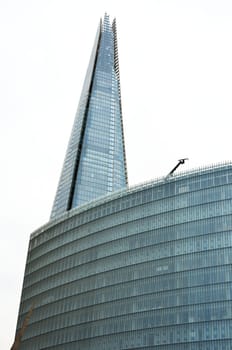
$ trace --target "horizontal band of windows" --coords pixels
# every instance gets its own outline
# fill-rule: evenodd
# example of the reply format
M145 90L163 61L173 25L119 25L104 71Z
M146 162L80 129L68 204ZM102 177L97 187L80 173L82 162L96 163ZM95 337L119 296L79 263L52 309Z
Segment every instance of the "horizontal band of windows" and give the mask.
M175 257L180 255L208 251L214 249L232 247L232 231L225 231L227 232L222 232L205 235L205 234L183 239L174 240L170 242L156 243L155 239L151 239L147 242L146 238L142 233L101 244L98 243L98 239L96 237L96 244L92 238L92 246L84 249L78 243L79 240L74 241L70 244L63 244L61 254L56 252L56 260L33 272L25 274L25 282L24 287L27 287L26 280L29 279L31 284L41 281L41 277L46 278L60 272L69 270L71 268L77 267L92 261L96 262L100 259L107 257L113 257L114 255L132 252L136 250L139 256L139 250L150 248L154 249L151 253L156 257L154 260L171 257ZM64 249L69 245L69 250ZM151 252L147 249L147 255ZM73 252L69 252L71 248ZM219 244L219 238L220 240L220 247ZM124 242L128 244L123 244Z
M194 306L221 302L230 301L232 296L231 291L232 283L230 282L220 284L209 284L205 286L189 287L179 289L175 289L171 291L156 292L152 292L129 296L111 300L105 300L104 295L101 301L93 303L89 305L80 305L79 301L80 295L72 297L67 297L44 306L37 306L33 311L33 318L31 324L60 315L78 311L78 317L86 317L86 321L93 321L101 318L102 313L104 313L104 318L123 315L131 313L152 310L161 310L179 307L189 307L194 308ZM27 311L21 312L20 322L24 319L26 315Z
M81 305L87 306L99 303L106 300L115 300L135 296L135 290L139 296L144 293L151 293L168 292L193 287L199 287L206 288L210 285L221 283L222 284L231 281L230 275L231 271L231 265L211 267L166 274L161 276L153 275L151 273L141 277L139 269L135 277L131 270L126 269L123 275L119 274L123 271L117 271L113 277L111 273L99 274L97 280L93 276L80 279L66 283L61 286L50 289L44 292L39 293L36 297L37 302L39 302L41 306L53 303L57 301L62 301L64 298L73 297L77 295ZM27 312L34 300L34 296L22 302L20 312ZM189 283L191 280L191 286Z
M180 330L177 325L173 330L173 327L164 327L160 329L158 334L153 327L138 331L125 332L92 338L78 341L78 345L84 350L94 349L97 350L109 350L116 346L116 349L129 349L133 348L133 350L155 350L154 345L163 350L186 350L190 345L192 350L231 350L231 345L232 337L215 339L215 336L207 337L205 340L197 336L200 332L200 327L204 326L204 332L207 328L211 334L224 334L222 325L218 330L218 322L213 324L213 328L208 326L208 323L200 324L199 327L195 326L191 328L195 335L191 335L185 326ZM58 337L55 345L57 350L76 350L77 343L76 340L71 340L71 336L69 336L64 333ZM36 337L23 342L24 350L31 350L33 345L38 342ZM44 346L47 336L40 339L39 345ZM55 344L50 344L45 348L49 350ZM226 323L225 326L232 327ZM180 336L183 331L184 335Z
M184 330L185 326L190 326L188 322L184 322L179 324L164 325L156 326L155 328L155 322L156 320L154 316L148 317L144 312L144 315L138 315L141 317L137 319L126 317L122 320L118 320L118 318L112 319L111 318L111 322L107 321L108 322L99 321L90 323L88 328L86 324L82 325L75 325L64 327L62 329L51 331L53 332L47 332L47 335L52 338L47 340L48 342L53 341L57 338L56 333L64 334L65 333L73 338L73 340L79 340L105 336L108 335L115 335L124 332L139 331L149 329L153 329L155 334L161 331L163 327L167 328L170 327L177 328L178 326L181 331L181 334L175 333L176 338L178 334L182 339L186 337ZM231 339L231 320L226 319L224 320L220 320L216 319L211 321L203 321L195 322L191 323L191 326L196 329L199 326L201 326L201 340L212 340L216 338L213 335L213 328L212 333L207 331L206 325L209 325L208 330L216 323L218 327L217 331L218 335L224 333L223 338ZM30 332L30 327L25 334L25 340L29 338ZM41 334L41 338L46 335L46 333L42 335ZM220 341L222 338L220 335Z
M145 247L152 244L163 246L166 245L188 242L193 246L193 251L202 250L206 250L210 248L223 247L229 246L231 241L230 230L224 230L210 232L210 226L208 230L203 230L198 227L198 232L187 231L187 227L184 227L184 230L178 227L175 234L172 229L154 230L143 230L136 232L127 226L127 234L125 237L123 227L121 229L121 235L115 235L113 230L109 230L98 233L94 243L94 237L97 233L93 233L86 237L75 238L75 228L72 236L67 240L67 233L65 237L66 241L62 245L57 247L53 245L53 248L44 254L31 261L26 270L25 276L31 273L68 256L74 254L91 249L98 248L98 256L99 254L99 248L109 245L116 249L118 244L121 250L125 244L123 246L123 242L127 243L127 249L132 249L141 247ZM214 239L213 242L208 242L213 235ZM174 250L178 251L180 249L177 245ZM186 247L185 250L191 252L191 250ZM111 255L110 250L108 255ZM57 260L57 255L60 258ZM219 227L215 227L217 230ZM198 245L201 248L197 248Z
M94 276L96 277L102 273L105 274L110 274L109 278L112 278L112 272L116 273L117 271L121 272L126 269L131 269L135 267L143 266L144 270L140 271L144 274L149 265L154 271L154 275L165 275L169 273L179 272L193 269L197 269L202 266L205 268L212 266L228 265L232 258L231 253L231 249L228 248L224 249L219 249L215 251L211 251L206 254L205 252L199 254L199 253L194 254L194 257L187 254L176 257L175 262L175 267L173 259L168 258L160 259L158 267L157 264L157 260L151 259L147 259L142 261L130 263L122 261L117 263L117 258L115 266L105 266L106 259L101 259L101 270L100 268L100 263L97 269L95 262L86 264L83 272L83 265L76 268L72 268L64 272L59 273L33 284L29 287L24 288L22 298L23 301L45 291L62 285L68 283L82 279L82 278ZM133 272L133 276L136 276L137 272ZM89 271L90 267L91 268L93 270ZM216 251L219 254L215 254Z
M230 230L232 227L232 219L231 215L215 215L215 217L197 218L190 218L186 221L175 223L175 216L179 209L175 211L171 211L174 222L167 221L170 216L170 211L163 214L151 215L144 217L135 217L144 211L137 207L133 212L134 215L130 215L127 211L123 211L118 214L113 216L107 215L105 219L98 220L96 225L90 224L83 225L77 229L73 229L69 230L64 233L57 234L55 237L43 242L39 242L39 238L46 233L42 233L40 237L36 237L30 244L30 250L34 252L29 258L28 263L36 259L40 256L44 255L50 251L55 249L67 242L67 234L71 231L78 238L87 237L95 233L102 232L103 234L111 231L115 238L120 238L136 233L154 230L154 231L169 229L173 232L177 232L184 226L186 234L190 229L195 231L195 236L200 230L200 224L203 223L202 232L206 232L205 227L208 227L208 233L213 232L216 230ZM65 237L65 242L60 238Z

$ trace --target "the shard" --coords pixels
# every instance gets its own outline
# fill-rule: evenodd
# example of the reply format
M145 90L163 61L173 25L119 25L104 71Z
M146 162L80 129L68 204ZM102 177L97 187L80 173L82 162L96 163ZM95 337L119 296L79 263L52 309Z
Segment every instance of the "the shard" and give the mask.
M111 25L109 20L109 16L105 15L103 23L101 20L97 33L85 80L68 147L56 195L51 215L52 219L63 213L82 204L86 203L110 193L121 189L127 187L127 177L123 131L118 58L116 24L114 19Z

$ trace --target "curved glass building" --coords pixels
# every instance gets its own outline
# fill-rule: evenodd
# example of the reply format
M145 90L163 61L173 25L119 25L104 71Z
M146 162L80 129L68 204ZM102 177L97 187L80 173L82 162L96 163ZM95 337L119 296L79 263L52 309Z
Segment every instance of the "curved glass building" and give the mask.
M100 27L80 103L55 200L50 221L31 235L25 272L14 350L19 346L20 350L114 350L135 349L158 350L232 350L232 162L155 180L150 183L127 189L127 181L122 122L115 21L111 27L107 15ZM94 138L94 127L97 131Z
M68 212L58 219L50 222L31 235L20 309L19 326L34 302L35 307L22 343L22 349L102 350L117 349L198 349L213 349L230 350L232 343L232 268L232 164L228 164L156 181L152 183L117 193Z

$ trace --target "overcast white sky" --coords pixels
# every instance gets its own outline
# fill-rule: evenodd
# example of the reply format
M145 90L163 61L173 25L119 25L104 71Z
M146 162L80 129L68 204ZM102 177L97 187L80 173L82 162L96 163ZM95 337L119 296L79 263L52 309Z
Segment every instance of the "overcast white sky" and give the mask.
M106 11L117 18L119 55L126 148L130 185L159 176L166 175L176 163L179 158L188 157L189 161L183 170L232 159L231 151L232 83L232 0L218 0L122 0L92 0L0 0L0 116L1 120L0 137L0 160L1 168L0 195L0 241L0 279L1 283L0 298L0 349L9 349L13 342L27 250L30 233L48 220L81 90L99 19Z

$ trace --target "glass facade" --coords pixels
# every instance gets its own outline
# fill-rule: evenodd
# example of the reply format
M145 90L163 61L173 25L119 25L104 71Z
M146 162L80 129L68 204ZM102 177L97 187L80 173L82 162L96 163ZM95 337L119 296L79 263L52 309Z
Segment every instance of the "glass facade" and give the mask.
M31 235L26 266L18 323L19 329L31 305L36 304L28 327L23 337L20 350L78 350L148 349L161 350L231 350L232 346L232 173L232 164L225 164L160 180L113 194L87 204L66 213L39 229Z
M105 15L103 23L100 23L95 42L81 96L66 156L51 215L53 219L68 210L107 194L121 189L127 187L127 178L122 120L119 71L117 45L116 24L115 20L110 25L109 16Z

